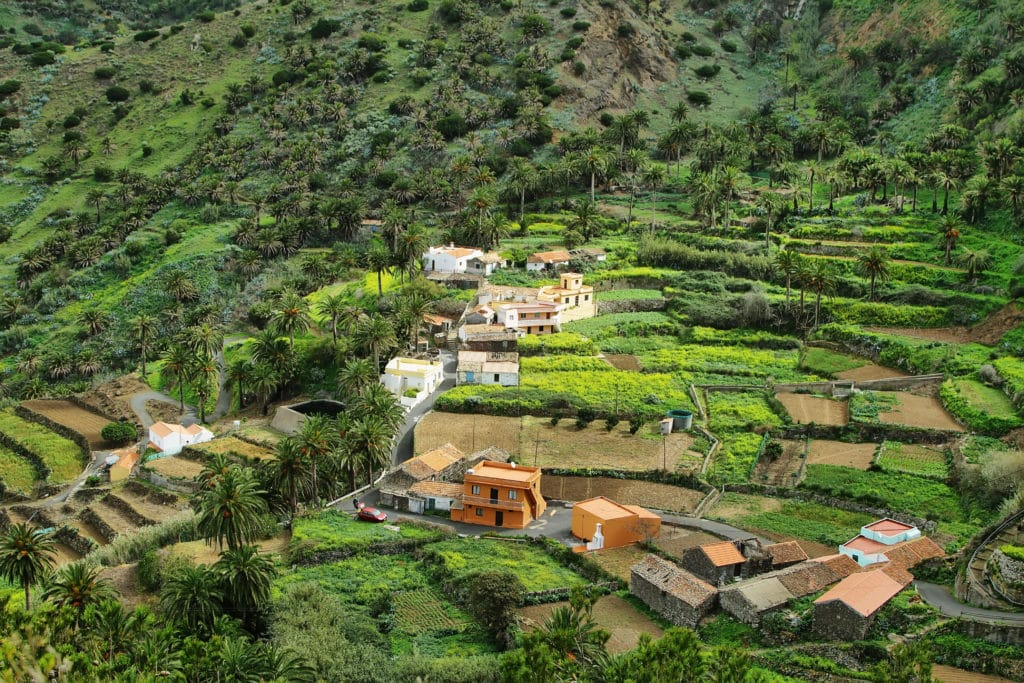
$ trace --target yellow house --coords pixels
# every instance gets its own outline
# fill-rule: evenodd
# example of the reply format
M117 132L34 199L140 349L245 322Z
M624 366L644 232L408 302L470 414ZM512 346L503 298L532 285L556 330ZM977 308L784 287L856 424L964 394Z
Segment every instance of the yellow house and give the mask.
M140 459L139 454L135 447L118 450L113 452L120 457L109 469L110 482L115 483L127 479Z
M578 273L563 273L560 277L560 282L558 286L550 285L540 288L537 297L538 301L547 301L562 305L561 322L568 322L593 317L596 313L596 307L594 299L594 290L592 286L583 284L583 275Z
M401 404L408 408L418 403L439 387L444 379L444 371L442 362L402 357L395 357L389 362L380 378L381 383L388 389L397 396Z

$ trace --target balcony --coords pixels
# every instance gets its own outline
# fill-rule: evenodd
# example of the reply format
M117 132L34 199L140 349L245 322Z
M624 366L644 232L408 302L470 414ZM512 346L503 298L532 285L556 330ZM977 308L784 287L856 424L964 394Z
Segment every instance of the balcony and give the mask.
M505 510L520 511L524 510L524 503L521 501L505 500L468 495L463 497L464 506L474 505L480 507Z

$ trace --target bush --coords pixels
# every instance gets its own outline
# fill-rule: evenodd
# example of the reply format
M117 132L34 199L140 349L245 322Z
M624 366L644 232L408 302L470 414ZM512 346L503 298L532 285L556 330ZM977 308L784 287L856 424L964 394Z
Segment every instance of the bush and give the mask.
M241 33L247 38L251 38L255 36L257 31L255 27L249 24L245 24L240 27Z
M427 10L429 8L429 4L428 0L412 0L407 7L408 11L413 12L418 12Z
M695 75L705 80L712 78L718 74L721 69L719 65L715 64L704 64L694 69Z
M200 22L207 23L211 22L215 19L216 15L213 11L208 10L204 11L197 16L197 18Z
M685 43L679 43L675 48L675 54L677 58L681 60L689 58L693 53L691 47Z
M248 39L240 32L234 35L230 41L230 45L238 49L241 49L246 47L248 43Z
M377 34L371 33L363 33L357 41L358 46L371 52L379 52L385 50L387 46L387 44L384 38Z
M134 423L117 421L109 423L102 428L101 435L106 441L121 445L129 443L135 440L138 436L136 427Z
M578 77L583 76L586 71L586 65L581 61L576 61L573 65L573 73Z
M63 123L63 127L66 129L77 127L81 122L81 118L74 114L70 114L64 119Z
M93 73L93 74L96 79L108 79L112 77L116 74L116 69L111 66L102 66L96 68Z
M40 52L37 52L32 54L29 61L34 66L46 66L55 63L56 59L54 53L47 51Z
M136 569L136 578L139 585L144 591L153 592L158 591L162 584L161 575L160 558L156 549L152 549L145 552L138 562Z
M127 101L130 97L130 91L122 86L111 86L106 91L106 97L108 101L112 103Z
M568 18L575 16L577 12L576 8L570 7L563 7L560 11L560 13L563 17Z
M713 48L709 46L701 44L696 44L691 47L693 53L699 56L706 57L711 56L714 52Z
M687 94L687 98L694 106L708 106L711 102L711 98L708 93L701 91L689 91Z
M313 26L310 30L311 38L315 40L323 39L328 37L341 29L341 21L335 20L320 18Z
M643 427L644 421L643 417L639 415L635 415L630 418L629 425L629 434L634 435Z
M10 79L0 83L0 97L5 97L19 91L22 85L21 81Z
M636 29L632 24L628 22L624 22L617 27L616 31L618 38L629 38L633 37L636 33Z
M737 52L737 47L736 43L728 40L723 40L720 44L724 52L733 53Z
M141 94L149 94L153 93L156 89L155 84L149 80L144 79L139 82L138 87Z
M93 179L98 182L110 182L114 177L114 171L111 167L103 165L97 165L93 170Z
M575 21L572 26L573 30L579 32L584 32L588 30L591 26L590 22L581 20L579 21Z
M160 36L160 31L153 29L149 29L138 32L134 36L134 40L137 42L147 42L159 36Z

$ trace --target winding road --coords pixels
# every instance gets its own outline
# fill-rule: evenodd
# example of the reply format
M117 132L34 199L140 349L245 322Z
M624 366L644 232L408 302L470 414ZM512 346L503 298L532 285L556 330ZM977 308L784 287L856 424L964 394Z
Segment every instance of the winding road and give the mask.
M939 610L944 616L964 618L973 621L1024 627L1024 613L1017 613L981 608L963 604L956 600L948 587L916 580L914 584L922 598L926 602Z

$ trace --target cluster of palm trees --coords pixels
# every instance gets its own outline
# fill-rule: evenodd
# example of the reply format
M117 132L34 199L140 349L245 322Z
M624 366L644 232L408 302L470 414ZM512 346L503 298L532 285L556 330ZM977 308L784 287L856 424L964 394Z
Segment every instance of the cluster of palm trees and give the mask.
M184 411L185 385L191 386L196 394L200 421L205 423L207 403L218 387L222 362L221 355L224 339L223 330L207 321L185 329L164 352L160 378L170 386L176 386L181 410ZM152 332L141 334L144 328L142 324L136 328L136 337L139 341L145 367L145 349ZM137 316L136 323L141 322Z

